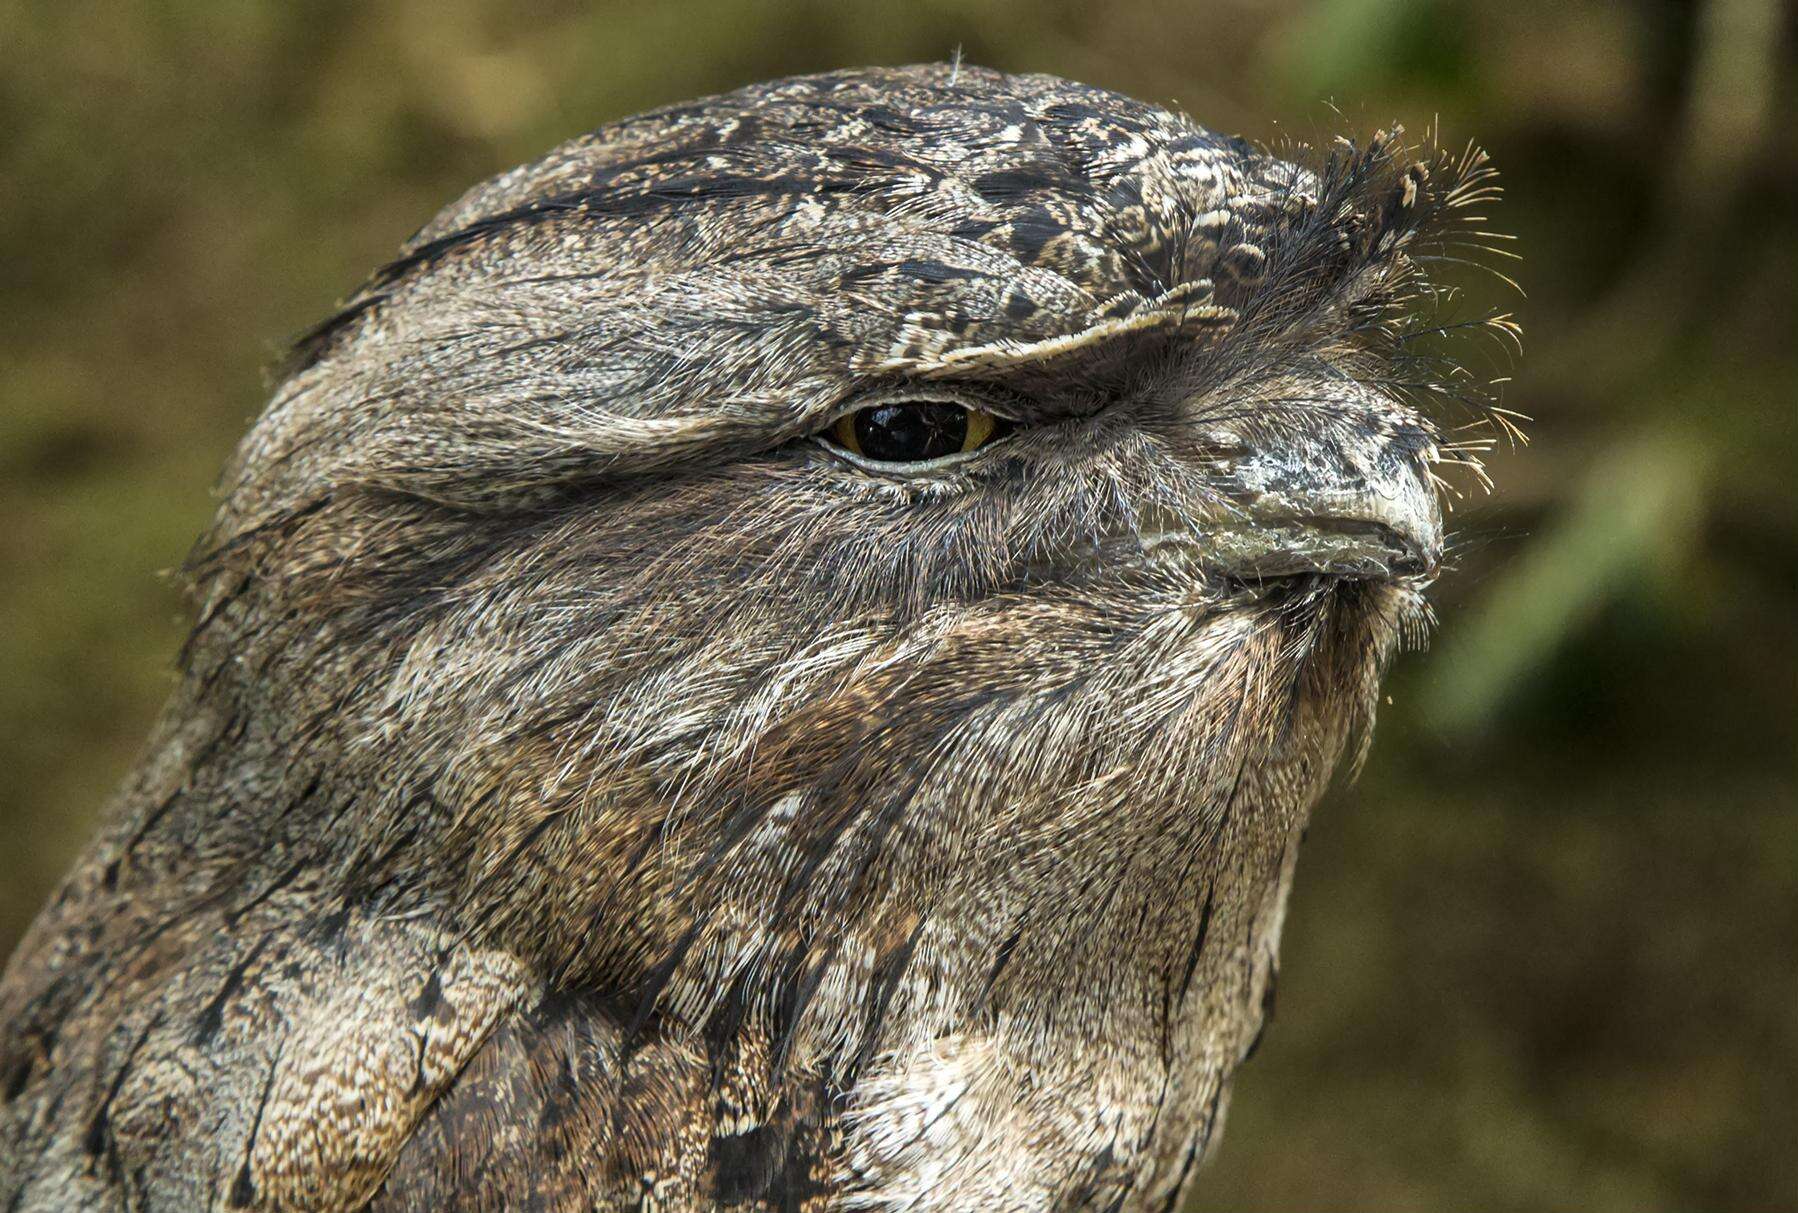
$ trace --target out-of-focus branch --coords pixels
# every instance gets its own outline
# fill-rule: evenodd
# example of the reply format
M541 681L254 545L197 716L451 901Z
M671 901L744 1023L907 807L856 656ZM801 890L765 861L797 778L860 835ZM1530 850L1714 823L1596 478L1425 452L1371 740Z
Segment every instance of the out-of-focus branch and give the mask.
M1664 177L1664 215L1676 227L1696 219L1711 219L1739 191L1749 166L1771 131L1780 31L1779 0L1712 0L1703 12L1696 59L1675 170Z
M1693 310L1669 306L1667 301L1683 297L1707 272L1721 228L1771 135L1780 41L1780 0L1711 0L1700 15L1685 109L1668 154L1671 169L1662 175L1655 239L1579 330L1554 343L1562 357L1551 355L1532 369L1532 377L1578 397L1600 384L1612 388L1657 368L1642 352L1667 348Z
M1447 640L1425 692L1425 714L1449 737L1477 731L1513 691L1549 660L1555 649L1588 623L1605 600L1645 573L1670 576L1684 564L1699 532L1718 460L1715 436L1664 428L1666 420L1651 416L1596 457L1579 477L1579 489L1553 527L1493 582L1480 605ZM1677 349L1681 328L1703 309L1676 305L1715 272L1714 251L1755 163L1770 142L1779 40L1779 0L1710 0L1700 19L1686 107L1662 182L1655 240L1579 330L1559 336L1550 355L1531 366L1531 383L1569 403L1614 398L1621 392L1662 399L1670 367L1663 352Z

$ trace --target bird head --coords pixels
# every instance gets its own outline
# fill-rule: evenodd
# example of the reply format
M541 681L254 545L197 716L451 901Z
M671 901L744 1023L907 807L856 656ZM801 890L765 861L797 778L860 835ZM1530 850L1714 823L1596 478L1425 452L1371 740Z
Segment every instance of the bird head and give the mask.
M1394 136L1283 155L1209 133L1174 113L1062 80L947 67L852 72L779 82L622 121L481 185L447 208L301 347L227 473L219 516L191 566L202 613L186 659L191 690L240 720L282 764L215 826L311 848L345 897L442 918L523 954L554 979L630 991L646 1008L703 1023L747 999L823 1049L867 1043L870 1007L1050 1014L1072 973L1111 955L1176 966L1189 941L1199 888L1241 837L1289 838L1355 732L1365 728L1387 656L1420 621L1444 549L1437 472L1460 449L1445 436L1467 394L1459 367L1435 351L1431 267L1451 254L1466 206L1490 193L1482 158L1410 153Z

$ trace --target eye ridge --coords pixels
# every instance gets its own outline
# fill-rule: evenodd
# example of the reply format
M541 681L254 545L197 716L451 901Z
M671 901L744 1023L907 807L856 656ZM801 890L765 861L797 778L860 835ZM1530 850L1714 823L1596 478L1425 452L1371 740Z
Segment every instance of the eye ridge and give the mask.
M829 442L859 457L876 463L901 464L930 462L975 451L1009 432L1009 423L989 412L953 400L897 398L869 404L840 416L822 435Z

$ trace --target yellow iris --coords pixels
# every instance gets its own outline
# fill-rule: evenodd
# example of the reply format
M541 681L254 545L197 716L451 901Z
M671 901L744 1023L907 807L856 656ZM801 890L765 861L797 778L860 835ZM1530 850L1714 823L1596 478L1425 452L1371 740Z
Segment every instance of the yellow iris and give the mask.
M993 439L998 431L998 421L993 414L949 402L923 401L915 404L889 403L862 409L842 416L830 428L829 435L838 445L855 454L890 462L917 461L977 450ZM929 443L930 451L908 454L866 449L858 423L876 424L880 418L888 421L911 410L936 414L952 411L959 413L964 425L957 445L944 449L937 443ZM919 417L917 424L921 426L924 421Z

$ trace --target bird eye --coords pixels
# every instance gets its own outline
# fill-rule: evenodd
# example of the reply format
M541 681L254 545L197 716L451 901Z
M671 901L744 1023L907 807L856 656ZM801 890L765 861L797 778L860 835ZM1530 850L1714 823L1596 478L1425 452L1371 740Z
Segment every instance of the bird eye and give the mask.
M870 405L844 415L831 425L824 436L833 444L868 461L895 464L916 464L971 452L995 440L1009 430L1009 423L990 413L949 400L896 400Z

